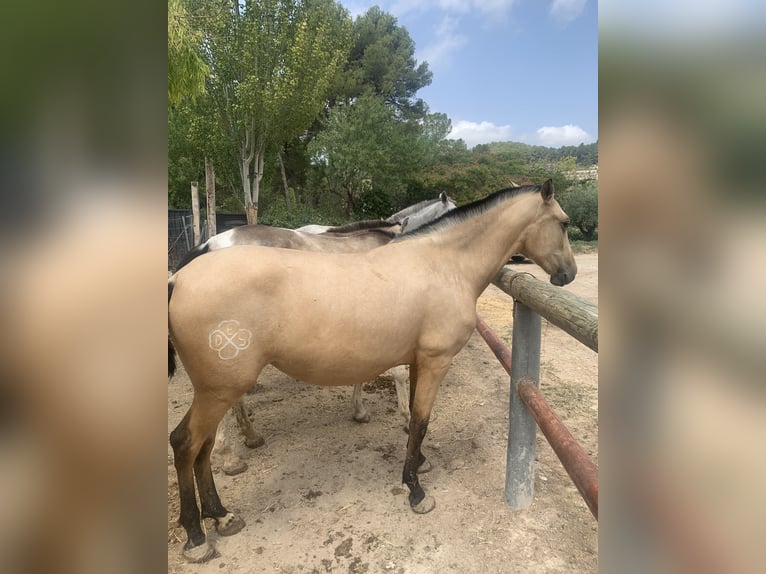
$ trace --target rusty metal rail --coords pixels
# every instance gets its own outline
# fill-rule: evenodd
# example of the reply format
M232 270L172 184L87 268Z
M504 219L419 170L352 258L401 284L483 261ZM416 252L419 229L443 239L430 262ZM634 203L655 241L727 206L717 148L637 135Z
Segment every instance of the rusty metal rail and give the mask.
M476 328L485 341L498 359L501 364L509 375L511 374L511 367L512 361L511 356L511 352L491 329L483 319L477 316L477 321Z
M561 420L552 409L534 383L523 380L517 387L519 395L529 410L580 493L596 519L598 519L598 469Z

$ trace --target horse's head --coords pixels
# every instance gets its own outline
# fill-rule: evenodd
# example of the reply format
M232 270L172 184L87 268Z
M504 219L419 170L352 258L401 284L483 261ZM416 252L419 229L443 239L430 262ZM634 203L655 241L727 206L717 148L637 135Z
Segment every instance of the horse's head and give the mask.
M449 198L445 192L441 192L438 199L441 200L435 204L436 207L439 212L439 216L451 210L456 208L456 204Z
M540 201L534 221L528 227L524 234L522 246L519 251L534 261L550 276L550 282L555 285L562 286L571 282L578 271L567 235L567 227L569 223L569 217L561 208L554 196L554 186L550 178L540 187Z

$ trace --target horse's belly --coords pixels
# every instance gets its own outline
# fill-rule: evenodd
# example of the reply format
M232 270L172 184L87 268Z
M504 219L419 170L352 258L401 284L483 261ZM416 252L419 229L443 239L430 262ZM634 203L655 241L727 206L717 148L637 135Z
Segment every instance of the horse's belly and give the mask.
M278 369L293 378L306 383L323 386L338 386L351 385L371 380L391 367L404 362L393 360L372 362L368 359L363 361L350 359L345 361L329 360L309 360L303 359L275 360L271 363Z

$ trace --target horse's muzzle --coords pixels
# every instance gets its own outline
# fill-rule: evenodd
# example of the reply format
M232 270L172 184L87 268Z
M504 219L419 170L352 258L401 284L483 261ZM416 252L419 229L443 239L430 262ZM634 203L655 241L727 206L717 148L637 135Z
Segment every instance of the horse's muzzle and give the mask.
M550 279L550 283L557 286L563 286L573 281L575 276L575 273L564 271L560 271L551 275Z

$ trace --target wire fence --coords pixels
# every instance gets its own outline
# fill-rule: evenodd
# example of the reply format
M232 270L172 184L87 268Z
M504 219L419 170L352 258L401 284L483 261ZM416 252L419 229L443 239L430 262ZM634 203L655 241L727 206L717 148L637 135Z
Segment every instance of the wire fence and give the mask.
M191 210L179 209L169 209L168 214L168 270L174 273L179 263L194 246L193 231L193 224ZM224 232L235 227L246 224L246 219L243 214L216 214L216 228L218 233ZM206 241L209 237L207 220L203 219L200 224L201 230L200 243Z

